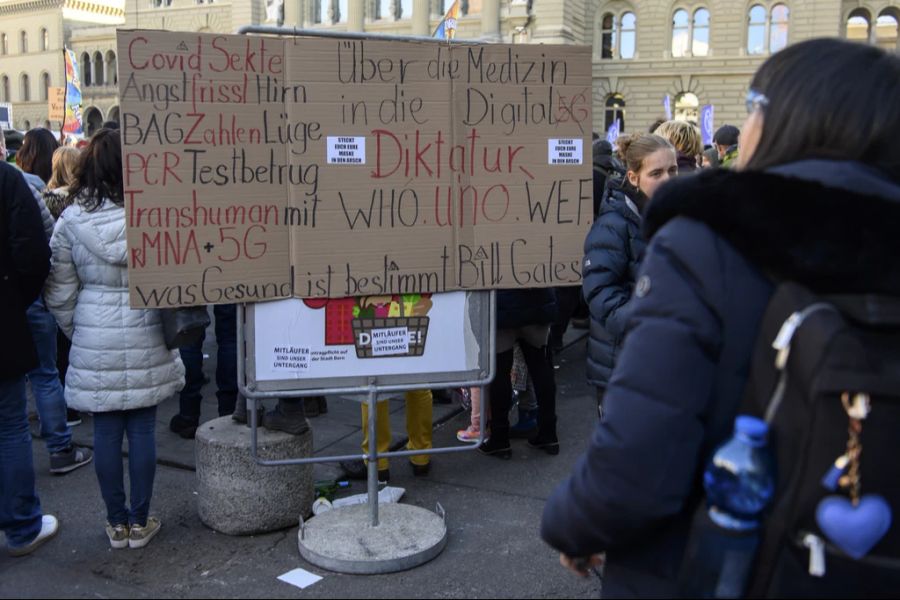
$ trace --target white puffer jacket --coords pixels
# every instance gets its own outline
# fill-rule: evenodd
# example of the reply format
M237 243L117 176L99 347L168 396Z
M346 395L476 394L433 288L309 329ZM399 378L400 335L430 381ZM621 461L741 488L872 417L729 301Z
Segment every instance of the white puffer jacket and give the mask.
M166 349L159 312L151 310L129 308L125 210L106 199L102 206L90 213L77 203L67 209L57 222L51 241L52 258L50 274L45 285L45 302L63 331L73 342L65 385L65 398L70 407L80 411L103 412L134 409L157 405L179 391L184 386L184 368L177 351Z

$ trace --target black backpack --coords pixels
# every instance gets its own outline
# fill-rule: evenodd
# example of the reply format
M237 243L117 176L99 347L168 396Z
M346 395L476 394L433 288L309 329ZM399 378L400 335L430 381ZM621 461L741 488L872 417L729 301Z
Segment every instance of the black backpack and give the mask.
M777 461L776 494L765 516L747 597L896 597L900 591L900 376L900 298L877 296L817 296L794 282L779 285L766 310L755 349L742 412L770 420L770 445ZM837 460L848 452L851 422L848 412L858 415L868 405L869 413L856 427L862 450L858 459L862 505L852 509L849 489L841 486L852 481L852 461ZM884 505L869 495L879 495L889 507L894 519L886 528ZM873 540L883 529L888 529L867 552L865 537ZM823 518L830 536L819 525Z

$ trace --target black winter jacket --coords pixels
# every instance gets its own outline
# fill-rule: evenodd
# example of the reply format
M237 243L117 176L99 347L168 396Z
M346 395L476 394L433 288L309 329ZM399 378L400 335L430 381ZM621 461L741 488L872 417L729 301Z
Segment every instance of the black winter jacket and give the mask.
M641 228L641 219L637 207L626 195L627 184L623 184L624 179L610 178L608 182L606 194L600 208L600 213L587 236L584 247L583 278L583 295L590 309L590 331L587 364L587 379L592 385L603 388L608 384L616 359L616 354L624 336L628 302L631 297L646 244Z
M676 594L675 578L680 565L692 513L702 499L702 469L717 446L729 436L742 396L761 319L773 289L772 278L798 281L817 292L878 293L900 295L900 239L895 228L900 221L900 184L863 164L828 161L804 161L765 172L710 171L669 183L658 192L646 215L645 228L652 239L640 274L649 282L633 303L628 335L605 397L605 415L571 477L554 492L545 508L541 535L550 545L573 557L608 551L604 595L611 597L670 597Z
M48 274L50 265L50 249L42 223L41 212L29 187L18 169L0 160L0 313L3 323L0 347L0 380L10 379L22 376L37 365L37 357L32 337L26 319L26 311L29 305L37 299Z
M497 307L497 330L518 328L530 325L543 325L552 323L556 316L556 303L552 288L528 288L530 289L499 290L496 295Z

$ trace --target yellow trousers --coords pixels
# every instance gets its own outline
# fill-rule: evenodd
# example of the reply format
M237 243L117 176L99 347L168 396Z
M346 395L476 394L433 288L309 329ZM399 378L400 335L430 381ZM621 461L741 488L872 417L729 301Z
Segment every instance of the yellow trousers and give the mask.
M409 439L407 446L407 450L422 450L432 448L432 428L433 400L431 391L426 389L405 392L405 398L406 428ZM387 400L377 402L376 444L378 453L388 452L391 442L391 431L389 409L389 404ZM362 448L364 453L368 453L368 403L362 403L362 415L363 437ZM410 457L410 462L416 465L425 465L429 463L430 457L426 455L415 455ZM378 469L383 470L389 468L389 460L385 458L378 458Z

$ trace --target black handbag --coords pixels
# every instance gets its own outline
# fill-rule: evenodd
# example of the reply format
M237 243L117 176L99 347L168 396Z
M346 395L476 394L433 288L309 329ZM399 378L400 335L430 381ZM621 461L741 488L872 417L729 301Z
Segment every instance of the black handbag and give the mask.
M206 306L195 306L166 309L160 309L166 347L172 349L191 345L197 342L211 322Z

